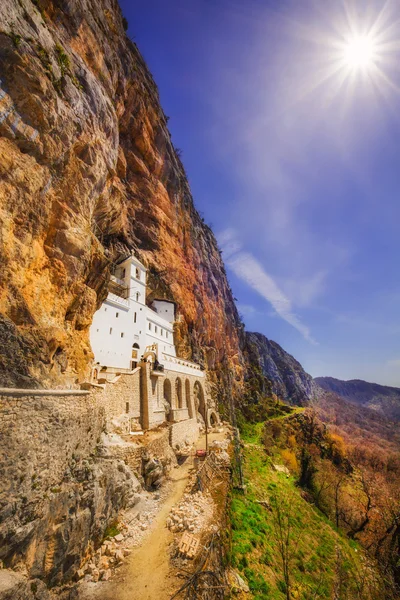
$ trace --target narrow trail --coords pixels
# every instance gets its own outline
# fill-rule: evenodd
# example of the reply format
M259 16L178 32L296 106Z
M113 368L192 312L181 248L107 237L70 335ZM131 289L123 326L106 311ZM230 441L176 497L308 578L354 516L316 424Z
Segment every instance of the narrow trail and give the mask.
M173 470L171 477L172 484L170 493L154 520L151 527L151 531L140 546L134 549L118 574L108 581L88 586L80 597L83 600L168 600L178 585L173 586L174 578L170 566L170 545L173 540L173 535L165 525L167 517L171 509L181 498L188 482L190 468L193 466L193 457L189 457L182 466Z
M130 556L125 568L121 574L123 581L116 580L109 582L110 589L103 590L102 600L156 600L163 600L169 598L172 592L171 586L172 582L168 576L170 571L169 557L170 553L169 547L173 539L173 535L165 525L166 519L172 507L179 501L183 494L188 481L189 468L194 464L191 457L179 468L174 470L171 477L173 484L172 492L156 517L150 534L141 546L134 550Z
M166 526L166 519L171 509L182 497L189 479L189 472L193 465L193 456L190 456L183 465L173 470L171 474L171 492L153 521L150 532L141 545L133 550L120 572L109 581L92 584L85 588L79 596L80 600L169 600L172 595L182 584L182 580L177 578L175 570L170 565L170 546L173 540L173 535ZM223 433L214 433L209 436L209 441L225 439ZM196 444L197 448L205 447L205 439L202 435Z

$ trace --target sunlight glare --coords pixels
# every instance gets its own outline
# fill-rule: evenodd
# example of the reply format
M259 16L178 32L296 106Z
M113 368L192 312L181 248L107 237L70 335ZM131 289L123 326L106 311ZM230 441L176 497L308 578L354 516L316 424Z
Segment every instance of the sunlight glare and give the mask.
M348 42L344 49L344 60L347 65L348 66L353 69L367 69L375 64L376 56L376 46L373 39L368 36L358 36Z

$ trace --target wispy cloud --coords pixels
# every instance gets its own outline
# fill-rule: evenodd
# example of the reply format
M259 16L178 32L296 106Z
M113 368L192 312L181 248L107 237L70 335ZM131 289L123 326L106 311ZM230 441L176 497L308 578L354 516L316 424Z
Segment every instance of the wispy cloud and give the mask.
M299 279L297 278L290 278L285 280L282 285L285 292L293 301L297 306L303 307L307 307L311 305L317 297L321 295L325 290L326 280L328 274L328 270L321 270L308 278Z
M246 316L252 317L256 316L258 317L267 316L271 318L277 318L278 316L274 309L260 310L251 305L238 302L236 307L241 315Z
M317 344L309 329L294 312L291 301L283 292L274 280L264 269L260 262L250 253L242 250L240 245L233 230L226 230L219 236L219 240L224 252L226 263L236 276L246 283L270 303L278 315L297 330L309 342L313 344Z
M390 368L400 369L400 358L396 358L398 359L392 359L388 361L387 362L387 366Z

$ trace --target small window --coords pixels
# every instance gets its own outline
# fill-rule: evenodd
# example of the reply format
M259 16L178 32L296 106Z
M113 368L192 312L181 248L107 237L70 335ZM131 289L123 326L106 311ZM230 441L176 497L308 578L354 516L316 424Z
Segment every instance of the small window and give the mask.
M124 279L126 274L126 271L124 267L121 272L121 279Z
M139 292L136 292L136 301L139 301L139 296L140 296Z
M106 306L104 309L104 312L108 311L107 310Z
M119 318L119 312L116 312L116 318Z
M160 330L160 335L163 336L163 329Z
M167 330L166 332L166 338L167 336L167 339L169 334Z
M158 327L156 325L155 327L155 333L159 332L158 331Z
M110 336L112 333L112 327L110 327L109 332Z
M99 329L95 330L98 332L99 332Z
M134 316L134 323L136 323L137 319L137 314L135 311Z
M152 326L150 322L148 328L150 331L152 328Z
M130 407L129 402L126 402L126 413L130 413L129 412Z
M140 269L138 268L136 268L136 278L139 279L140 279Z
M120 332L122 333L120 335L122 339L124 336L124 332Z

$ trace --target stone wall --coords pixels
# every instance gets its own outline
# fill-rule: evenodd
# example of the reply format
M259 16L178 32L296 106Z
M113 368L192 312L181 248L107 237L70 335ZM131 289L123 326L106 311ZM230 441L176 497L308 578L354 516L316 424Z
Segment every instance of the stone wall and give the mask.
M163 386L164 374L157 371L152 371L152 366L150 362L143 362L141 365L141 396L142 418L142 427L145 429L151 429L163 423L166 419L163 398Z
M91 546L99 542L108 523L124 506L128 506L138 488L138 483L123 462L101 457L100 435L104 427L104 410L97 398L104 392L96 391L91 393L78 391L24 390L0 389L0 557L6 567L26 569L30 577L39 577L52 584L60 583L71 579Z
M37 494L42 493L44 485L48 488L58 484L70 462L78 455L87 456L93 452L99 440L104 421L104 412L97 404L98 393L91 393L84 391L63 392L57 391L30 392L26 390L0 390L0 460L2 476L0 480L0 500L2 504L4 494L10 503L25 495L31 495L33 490L37 490Z
M114 419L119 419L124 430L129 432L130 426L130 420L133 419L139 423L141 414L140 385L140 367L129 373L120 375L114 383L107 383L103 392L100 392L97 396L99 403L104 409L106 417L107 425L110 429L111 423Z
M151 456L160 459L163 463L176 464L176 458L170 446L170 429L165 427L157 436L150 440L144 439L142 444L127 443L119 445L114 444L108 447L108 451L116 458L123 460L128 467L138 476L142 475L143 460L145 456Z
M199 426L195 418L187 420L172 424L170 428L170 444L173 449L177 449L182 448L186 443L191 444L195 442L198 438L199 434Z

